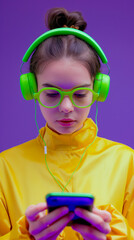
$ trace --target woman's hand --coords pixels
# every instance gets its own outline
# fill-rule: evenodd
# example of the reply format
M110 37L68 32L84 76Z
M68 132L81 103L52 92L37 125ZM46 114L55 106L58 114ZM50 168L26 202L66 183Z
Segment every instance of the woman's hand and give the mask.
M32 205L28 207L25 214L28 222L29 224L29 233L37 240L46 240L44 239L51 240L55 240L61 232L74 216L74 214L73 213L69 213L69 209L66 207L62 207L55 210L50 213L49 213L46 215L45 209L46 211L47 207L46 203L40 203L36 205Z
M95 207L94 206L92 212L90 212L84 209L80 208L76 208L75 210L75 214L80 217L84 219L92 225L90 225L74 224L72 226L73 229L78 232L83 236L84 240L106 240L106 236L111 230L109 224L111 221L111 214L108 212L104 210L100 210Z

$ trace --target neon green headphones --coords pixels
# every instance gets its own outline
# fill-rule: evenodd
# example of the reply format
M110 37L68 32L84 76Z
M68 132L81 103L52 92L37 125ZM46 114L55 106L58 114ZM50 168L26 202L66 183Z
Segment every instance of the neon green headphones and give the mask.
M48 31L37 38L31 45L26 52L22 60L24 65L24 62L27 62L29 58L33 52L38 46L41 43L48 38L53 36L60 35L74 35L88 43L95 50L102 61L108 67L107 63L108 61L103 51L96 41L83 31L72 28L68 28L62 27L64 28L58 28L51 30ZM21 91L23 96L26 100L30 100L34 98L32 94L37 92L37 83L35 75L32 73L25 73L27 74L22 74L20 78L20 83ZM97 101L103 102L106 100L109 90L110 83L110 79L109 75L104 74L100 73L97 73L95 77L93 89L96 93L99 93L99 98L98 96Z

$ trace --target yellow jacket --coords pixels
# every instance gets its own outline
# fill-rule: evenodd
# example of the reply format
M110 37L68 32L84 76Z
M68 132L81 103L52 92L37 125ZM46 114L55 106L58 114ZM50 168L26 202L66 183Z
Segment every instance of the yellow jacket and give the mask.
M107 237L107 239L123 239L134 239L134 150L122 144L99 137L97 137L94 143L87 150L78 168L66 189L67 192L81 192L90 193L95 196L95 204L98 208L108 210L112 215L111 227L112 231ZM45 195L50 192L60 192L61 190L59 186L46 168L44 150L44 144L39 135L37 138L13 148L5 151L0 154L0 240L28 239L32 239L27 229L27 224L25 216L25 212L28 206L45 201ZM68 180L78 163L85 149L94 139L96 132L96 124L90 119L86 119L83 128L73 134L65 135L60 135L49 129L47 125L41 129L41 133L47 144L47 161L49 168L56 177L62 186L66 184ZM83 239L81 235L75 231L70 227L66 227L57 239L74 240Z

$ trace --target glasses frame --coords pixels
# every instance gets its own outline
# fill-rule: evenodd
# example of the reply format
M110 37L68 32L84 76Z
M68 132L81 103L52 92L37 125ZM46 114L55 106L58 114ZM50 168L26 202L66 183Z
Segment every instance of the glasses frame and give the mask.
M72 90L68 91L69 90L64 90L64 91L54 87L47 87L45 88L40 89L37 93L33 93L33 97L36 101L37 98L38 101L43 107L48 108L54 108L60 105L64 97L65 96L69 96L70 99L72 103L75 107L82 108L86 108L90 106L96 101L99 96L99 93L93 92L95 91L87 87L82 87L76 88ZM77 106L74 102L72 96L75 91L79 91L77 90L90 90L93 94L93 99L92 103L87 106ZM39 97L40 97L41 92L45 91L43 90L55 90L59 92L61 96L60 100L58 104L54 106L46 106L42 104Z

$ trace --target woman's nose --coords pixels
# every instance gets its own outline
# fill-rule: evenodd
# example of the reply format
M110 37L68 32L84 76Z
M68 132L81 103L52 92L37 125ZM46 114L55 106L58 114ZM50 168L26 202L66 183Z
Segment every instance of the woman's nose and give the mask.
M69 97L68 96L64 96L64 97L60 105L59 106L59 111L62 112L69 113L67 112L72 112L74 110L74 106Z

